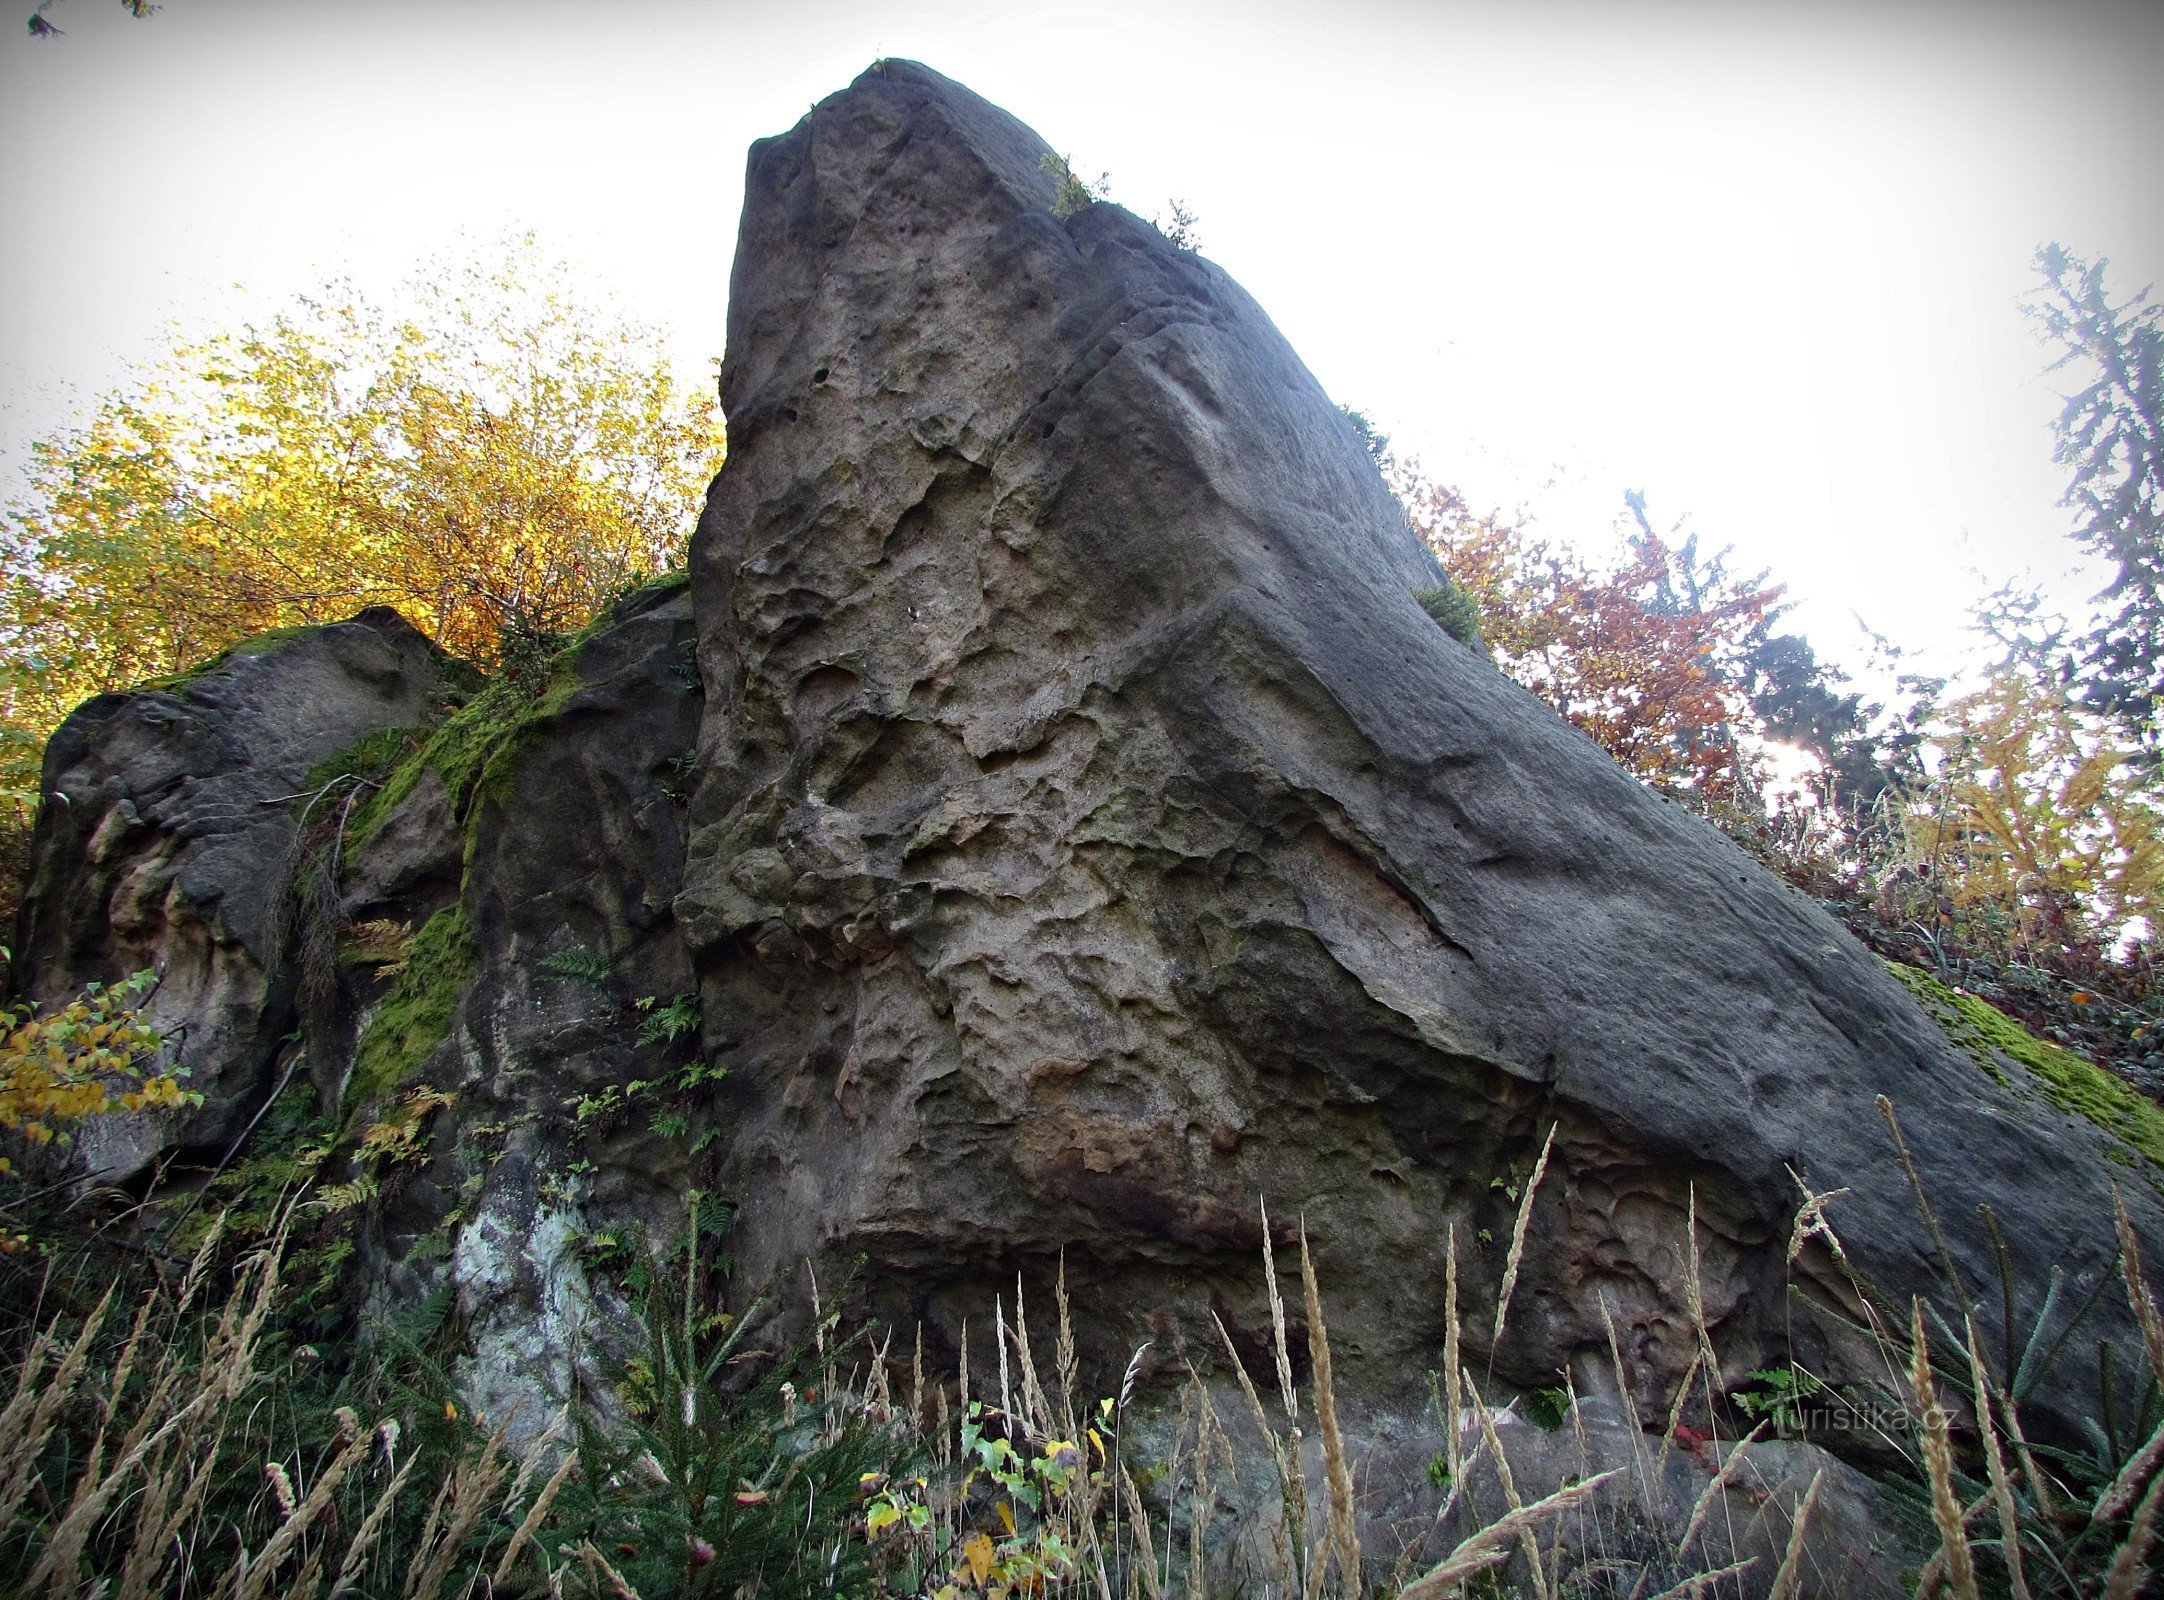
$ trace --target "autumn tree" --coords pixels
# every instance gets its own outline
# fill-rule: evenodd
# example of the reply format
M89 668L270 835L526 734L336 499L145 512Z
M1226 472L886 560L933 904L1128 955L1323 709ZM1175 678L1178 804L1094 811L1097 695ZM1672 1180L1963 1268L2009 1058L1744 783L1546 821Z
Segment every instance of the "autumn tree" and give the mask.
M4 782L18 803L34 792L36 750L61 717L86 696L179 672L244 636L274 627L335 621L371 604L394 605L445 649L490 666L511 637L575 627L624 584L678 563L703 487L722 457L721 421L710 391L695 391L674 375L655 333L608 316L527 238L485 263L434 267L408 289L406 312L393 316L337 282L256 324L184 344L102 401L82 427L32 447L29 488L0 533L0 740L7 740Z
M1998 923L1986 937L2025 959L2049 961L2062 952L2095 959L2130 931L2148 928L2164 908L2164 791L2111 720L2089 711L2047 678L2009 659L1996 666L1981 687L1950 702L1931 737L1936 757L1929 782L1917 786L1903 809L1905 861L1946 904L1945 914L1984 911Z
M1391 479L1415 529L1437 554L1455 583L1478 603L1480 634L1500 667L1555 707L1643 780L1665 787L1722 796L1749 782L1751 757L1738 735L1757 726L1746 665L1779 613L1780 588L1730 571L1724 553L1704 555L1694 536L1655 529L1640 494L1626 497L1631 520L1622 560L1606 566L1543 536L1522 519L1473 515L1460 495L1407 465L1391 463Z

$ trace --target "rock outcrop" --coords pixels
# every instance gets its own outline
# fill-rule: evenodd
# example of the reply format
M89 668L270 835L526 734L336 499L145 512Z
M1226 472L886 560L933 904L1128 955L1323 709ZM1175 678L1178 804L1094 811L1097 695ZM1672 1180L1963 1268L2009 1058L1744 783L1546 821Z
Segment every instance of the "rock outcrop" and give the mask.
M301 966L296 935L298 844L303 828L346 805L351 791L334 785L317 795L310 772L370 737L432 721L452 686L442 657L395 611L375 608L339 625L261 636L169 685L97 697L77 710L49 742L43 765L43 792L16 950L17 986L28 999L57 1002L91 981L113 982L147 966L160 974L148 1008L153 1025L172 1042L170 1062L205 1103L189 1111L102 1119L89 1127L81 1152L90 1173L109 1182L131 1178L160 1152L229 1142L245 1125L294 1026Z
M1065 1268L1111 1367L1147 1338L1167 1361L1208 1353L1207 1307L1256 1328L1260 1205L1320 1240L1341 1370L1375 1401L1413 1410L1442 1338L1445 1234L1454 1227L1473 1296L1493 1299L1516 1188L1552 1129L1555 1143L1498 1372L1526 1384L1608 1369L1604 1315L1623 1329L1637 1403L1658 1408L1694 1352L1684 1267L1694 1247L1724 1382L1781 1357L1796 1320L1785 1286L1793 1215L1806 1192L1844 1191L1828 1213L1856 1265L1898 1306L1957 1272L1996 1340L1998 1272L1976 1208L1997 1209L2022 1284L2110 1259L2114 1142L2012 1074L1980 1071L1842 929L1438 629L1413 594L1447 581L1401 516L1354 432L1257 307L1224 273L1112 204L1062 215L1049 149L1015 120L920 66L886 62L752 154L722 383L733 450L694 542L694 596L708 701L680 912L734 1125L720 1186L741 1199L740 1273L863 1256L865 1292L886 1316L952 1339L1001 1282ZM1930 1249L1877 1097L1891 1100L1952 1249L1948 1266ZM1833 1304L1863 1310L1821 1238L1806 1239L1797 1268ZM1819 1370L1844 1371L1837 1337L1807 1333ZM2153 1233L2156 1191L2133 1181L2129 1201Z
M1924 1295L1976 1315L1993 1349L2026 1334L2054 1269L2086 1291L2111 1269L2114 1178L2144 1239L2162 1242L2157 1168L2004 1056L1973 1057L1835 924L1444 633L1414 596L1445 584L1349 426L1254 303L1224 273L1108 203L1069 209L1048 147L1014 119L923 67L887 61L752 153L722 382L732 450L693 542L691 580L639 591L553 659L447 710L447 665L387 613L237 652L187 685L92 701L53 740L21 947L39 997L157 962L160 1016L208 1103L180 1125L139 1118L91 1166L124 1177L163 1151L216 1156L292 1069L294 1029L362 1227L351 1292L380 1307L454 1289L478 1403L568 1390L634 1319L606 1264L669 1234L700 1247L702 1194L733 1206L734 1299L787 1308L806 1264L947 1369L1019 1280L1034 1297L1062 1271L1100 1382L1147 1342L1144 1376L1226 1368L1213 1317L1263 1373L1269 1321L1258 1263L1265 1204L1280 1246L1314 1243L1348 1425L1411 1486L1436 1448L1425 1380L1446 1338L1445 1257L1456 1242L1467 1355L1520 1390L1572 1379L1599 1449L1629 1460L1697 1357L1701 1310L1725 1389L1795 1354L1832 1383L1873 1378L1879 1357L1847 1328ZM2071 1434L2094 1398L2072 1366L2044 1373L2028 1403L2037 1431ZM1545 1152L1505 1340L1487 1347L1519 1198ZM310 777L345 751L353 773L331 827ZM1849 1484L1822 1537L1857 1544L1869 1494ZM2007 1330L1984 1205L2002 1222L2018 1327ZM2103 1294L2083 1338L2129 1336L2119 1296ZM1797 1208L1823 1194L1845 1256ZM368 768L368 737L424 724ZM309 913L340 959L305 962ZM1767 1470L1807 1478L1797 1445Z

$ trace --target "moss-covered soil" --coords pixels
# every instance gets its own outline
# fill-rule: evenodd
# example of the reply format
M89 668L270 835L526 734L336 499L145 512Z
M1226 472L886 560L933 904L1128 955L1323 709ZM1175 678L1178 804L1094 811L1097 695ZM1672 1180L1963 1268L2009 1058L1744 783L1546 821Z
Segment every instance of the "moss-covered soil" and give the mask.
M2164 1110L2103 1069L2063 1048L2039 1038L1987 1002L1949 986L1917 968L1889 960L1887 969L1913 994L1953 1042L2002 1083L2008 1081L2004 1061L2018 1063L2054 1105L2087 1118L2159 1167L2164 1167Z

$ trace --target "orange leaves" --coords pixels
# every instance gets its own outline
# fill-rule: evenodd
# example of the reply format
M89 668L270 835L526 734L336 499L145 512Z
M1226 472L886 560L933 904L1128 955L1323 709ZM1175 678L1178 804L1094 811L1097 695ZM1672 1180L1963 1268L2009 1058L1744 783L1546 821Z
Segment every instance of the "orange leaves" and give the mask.
M1501 668L1548 701L1644 781L1717 792L1733 789L1745 775L1746 758L1737 741L1751 714L1739 660L1764 635L1780 599L1780 588L1729 579L1719 559L1702 560L1692 540L1673 546L1651 528L1634 498L1637 526L1621 564L1602 567L1572 548L1552 544L1524 523L1472 515L1457 493L1401 468L1394 484L1414 525L1459 585L1480 603L1482 632Z

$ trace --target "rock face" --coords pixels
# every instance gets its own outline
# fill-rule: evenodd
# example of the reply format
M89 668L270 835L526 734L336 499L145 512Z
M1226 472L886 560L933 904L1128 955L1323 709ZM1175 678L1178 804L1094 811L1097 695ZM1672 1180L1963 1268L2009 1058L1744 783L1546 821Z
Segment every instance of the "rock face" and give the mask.
M1258 1212L1303 1220L1319 1249L1341 1375L1377 1405L1411 1411L1443 1337L1445 1231L1455 1229L1471 1304L1492 1305L1519 1181L1554 1131L1499 1372L1528 1385L1567 1367L1598 1387L1614 1318L1639 1406L1657 1414L1692 1357L1689 1215L1724 1382L1786 1355L1790 1222L1804 1191L1845 1190L1829 1213L1854 1262L1897 1307L1944 1282L1875 1097L1891 1099L1979 1317L1995 1326L1997 1276L1976 1207L2006 1218L2017 1278L2035 1292L2055 1264L2094 1276L2111 1253L2110 1140L1954 1049L1869 953L1708 828L1662 800L1429 620L1412 593L1446 581L1389 496L1353 431L1253 302L1223 273L1111 204L1060 215L1045 144L1013 119L925 68L888 61L752 152L722 380L732 448L694 543L694 598L708 695L680 915L735 1131L718 1182L741 1201L737 1268L752 1280L858 1257L871 1305L952 1345L964 1314L984 1327L993 1285L1064 1268L1107 1370L1147 1338L1155 1359L1207 1358L1212 1304L1244 1339L1259 1325ZM1855 1284L1814 1237L1797 1267L1827 1300L1860 1313ZM1821 1371L1848 1371L1823 1331L1800 1331ZM2155 1191L2135 1181L2129 1200L2154 1236Z
M1701 1305L1723 1391L1794 1354L1829 1383L1872 1379L1880 1355L1843 1329L1929 1295L2005 1349L1999 1273L1978 1206L2003 1219L2020 1339L2058 1268L2082 1300L2112 1260L2112 1176L2151 1248L2164 1247L2155 1168L2004 1058L1972 1059L1842 930L1447 636L1413 596L1448 581L1409 529L1355 434L1253 302L1219 270L1111 204L1065 210L1042 140L928 69L888 61L752 154L723 379L732 450L694 541L692 577L640 590L545 664L504 676L447 715L451 669L389 612L242 648L185 684L92 701L53 740L19 947L37 998L158 964L158 1017L208 1103L180 1122L116 1122L87 1153L97 1176L128 1177L161 1153L207 1169L304 1058L317 1151L359 1222L349 1293L380 1310L453 1291L477 1408L577 1388L636 1321L618 1268L646 1241L709 1239L704 1194L734 1206L732 1300L790 1306L806 1265L947 1372L1019 1277L1036 1307L1063 1270L1091 1385L1109 1385L1146 1341L1143 1377L1228 1369L1213 1317L1258 1376L1267 1373L1263 1206L1281 1250L1312 1241L1354 1454L1384 1464L1363 1515L1377 1553L1390 1541L1438 1447L1423 1374L1441 1364L1454 1240L1465 1354L1502 1391L1570 1382L1583 1398L1573 1442L1513 1446L1522 1487L1641 1457L1697 1355ZM1814 1560L1868 1588L1899 1555L1866 1551L1870 1487L1830 1474ZM2067 1362L2028 1397L2031 1434L2072 1434L2094 1396ZM1664 1445L1641 1519L1673 1537L1698 1490ZM1519 1203L1543 1156L1504 1338L1492 1338ZM1787 1444L1763 1450L1765 1482L1805 1483L1823 1457ZM1807 1193L1826 1194L1845 1254L1794 1218ZM2081 1339L2130 1337L2120 1297L2104 1292ZM1944 1255L1919 1220L1905 1158L1943 1225ZM1226 1524L1265 1538L1266 1502Z
M445 1040L407 1074L453 1096L427 1165L383 1216L372 1288L394 1307L442 1281L445 1263L430 1250L448 1237L459 1319L471 1349L465 1380L478 1410L499 1414L538 1387L561 1399L581 1363L596 1378L635 1327L634 1306L584 1268L579 1246L613 1230L629 1245L666 1232L702 1175L685 1139L663 1137L651 1127L659 1106L581 1116L629 1083L678 1073L690 1049L641 1032L640 999L666 1001L694 987L672 917L685 840L683 788L701 702L693 658L690 596L681 582L637 598L558 666L559 685L501 753L501 769L463 817L465 869L456 904L469 932L472 972ZM560 963L573 952L593 958L588 976L569 976Z
M161 1150L229 1140L241 1130L295 1021L294 871L302 826L338 810L346 791L326 792L311 812L295 799L311 769L370 735L428 722L448 689L443 661L395 611L377 608L342 624L255 639L171 687L100 696L77 710L50 741L17 950L19 985L29 999L58 1001L91 980L112 981L149 965L161 973L149 1013L204 1105L188 1113L102 1119L89 1127L83 1151L91 1173L108 1181L130 1177Z

